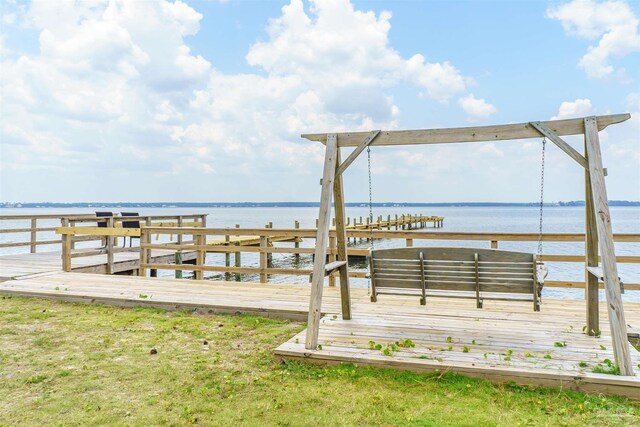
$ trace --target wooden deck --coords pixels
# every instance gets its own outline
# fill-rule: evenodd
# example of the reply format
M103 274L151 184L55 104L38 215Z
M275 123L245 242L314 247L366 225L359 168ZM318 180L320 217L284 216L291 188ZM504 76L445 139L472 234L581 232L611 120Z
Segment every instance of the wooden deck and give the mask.
M354 318L350 321L340 320L339 287L326 288L319 339L322 350L310 351L304 348L305 332L300 333L274 350L281 357L324 363L346 362L419 371L449 371L492 380L575 389L594 393L617 394L640 400L640 378L598 374L590 372L597 363L614 358L608 329L597 339L583 334L585 302L575 300L544 299L541 312L533 312L529 303L487 301L483 310L477 310L472 300L428 299L426 307L419 306L416 298L382 296L377 304L369 303L366 289L352 288ZM0 293L80 302L190 310L202 313L243 313L306 321L310 290L308 286L167 279L56 272L43 272L36 275L27 275L0 283ZM384 345L409 338L415 344L415 348L403 348L389 357L368 346L370 341ZM640 303L626 303L625 308L631 332L640 332ZM601 314L604 326L607 313L603 303ZM632 350L635 365L639 358L638 351ZM566 347L557 347L556 343L566 343Z
M0 256L0 282L27 276L55 273L62 271L61 252L43 252L37 253L6 255ZM106 274L106 255L95 255L86 257L74 258L73 271L77 272ZM139 250L130 252L119 252L114 254L114 273L135 272L139 265ZM174 251L154 249L152 253L152 262L163 263L174 263ZM183 262L187 262L195 259L195 251L184 251L183 256Z

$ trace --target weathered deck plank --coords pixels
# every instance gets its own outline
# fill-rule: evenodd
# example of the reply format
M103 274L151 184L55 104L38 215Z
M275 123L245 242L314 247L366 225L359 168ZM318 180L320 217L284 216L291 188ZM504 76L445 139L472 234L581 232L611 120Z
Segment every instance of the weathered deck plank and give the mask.
M35 274L50 274L62 272L61 252L41 252L35 253L8 255L0 256L0 282L6 280L17 279ZM106 273L106 255L101 255L73 258L72 270L76 272L97 273ZM139 263L139 251L119 252L114 254L114 273L137 270ZM174 251L158 249L153 249L152 254L152 263L172 263L174 259ZM196 251L184 251L183 256L183 261L189 261L195 259Z

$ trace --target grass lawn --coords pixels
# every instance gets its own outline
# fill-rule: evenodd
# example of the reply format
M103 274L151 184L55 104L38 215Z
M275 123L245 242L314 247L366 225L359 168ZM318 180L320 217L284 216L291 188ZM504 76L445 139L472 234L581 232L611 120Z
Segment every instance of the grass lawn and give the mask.
M324 367L295 363L282 363L273 356L271 350L305 327L301 323L247 316L218 315L208 316L141 308L132 309L0 296L0 425L190 425L414 425L422 426L483 425L628 425L640 420L640 404L620 398L584 395L580 393L494 384L457 375L425 375L347 365Z

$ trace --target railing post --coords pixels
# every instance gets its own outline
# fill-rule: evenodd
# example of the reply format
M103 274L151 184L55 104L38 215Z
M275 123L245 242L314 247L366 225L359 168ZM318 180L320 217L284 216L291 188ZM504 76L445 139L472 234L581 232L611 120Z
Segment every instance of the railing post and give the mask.
M146 246L150 244L150 236L148 232L145 228L141 228L140 245L141 246L140 251L139 266L138 271L138 275L142 277L146 277L146 265L149 259L148 254Z
M177 238L177 242L180 246L183 242L183 237L182 233L178 232ZM182 216L178 216L177 221L178 228L182 228L183 222L183 218Z
M235 264L234 262L235 267L241 267L241 257L240 244L238 240L235 244L238 248L238 249L237 253L236 251L234 256L235 260ZM239 272L235 274L235 279L236 281L240 281L241 277ZM235 228L239 229L240 228L240 224L235 224ZM237 238L240 235L236 235Z
M230 258L231 254L229 252L225 252L225 267L230 267ZM230 245L230 235L226 234L224 239L225 241L225 246L228 248ZM230 276L230 275L229 271L225 272L225 280L229 280Z
M37 230L37 219L32 217L31 221L31 225L30 244L30 253L36 253Z
M177 266L183 264L182 258L182 254L181 250L178 250L175 254L175 263ZM183 277L183 271L181 270L176 269L175 272L175 278L178 279L182 279Z
M267 245L268 239L267 241L267 236L262 235L260 238L260 251L259 255L260 277L260 283L267 283L268 276L265 271L267 267Z
M205 246L206 242L205 235L199 234L193 236L197 246L196 253L196 267L202 267L205 265L206 257L206 250ZM204 276L203 274L203 270L194 270L194 276L196 280L203 280Z
M407 238L406 241L406 247L412 247L413 245L413 239L409 238Z
M330 236L329 239L329 262L332 262L337 260L336 252L337 250L337 241L335 236ZM335 277L333 273L329 276L328 284L332 287L335 287Z
M71 235L66 233L62 235L62 267L65 272L71 272ZM62 227L69 227L69 220L66 218L62 218L61 223Z
M494 249L498 249L498 241L494 240L492 240L491 243L491 248Z
M75 245L76 241L75 240L75 236L73 236L71 240L71 249L75 249ZM75 227L76 225L76 221L70 220L70 225L71 227Z
M114 252L114 235L107 235L107 255L106 274L110 275L113 274ZM114 229L114 217L107 217L107 229Z
M294 246L297 250L299 248L299 244L298 240L299 238L297 235L295 241ZM300 227L299 221L295 220L297 221L294 221L294 229L299 229ZM295 253L295 257L296 261L299 261L300 257L300 255L299 253Z

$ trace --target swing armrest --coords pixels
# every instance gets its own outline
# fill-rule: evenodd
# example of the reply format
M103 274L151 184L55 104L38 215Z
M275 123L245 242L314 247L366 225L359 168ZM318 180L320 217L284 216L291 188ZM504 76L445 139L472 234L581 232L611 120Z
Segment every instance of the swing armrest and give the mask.
M347 265L347 261L333 261L335 262L328 263L325 265L324 274L325 277L331 274ZM313 278L313 273L311 273L309 278L309 282L311 282Z

